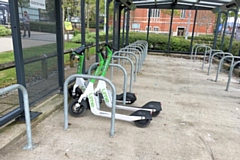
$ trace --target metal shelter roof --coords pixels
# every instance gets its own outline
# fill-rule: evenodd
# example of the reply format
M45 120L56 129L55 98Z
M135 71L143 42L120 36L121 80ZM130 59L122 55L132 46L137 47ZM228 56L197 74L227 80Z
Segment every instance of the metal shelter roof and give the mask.
M173 9L171 8L178 9L191 9L206 10L210 10L214 9L233 1L234 0L132 0L132 1L138 9L139 8L150 8L169 9Z

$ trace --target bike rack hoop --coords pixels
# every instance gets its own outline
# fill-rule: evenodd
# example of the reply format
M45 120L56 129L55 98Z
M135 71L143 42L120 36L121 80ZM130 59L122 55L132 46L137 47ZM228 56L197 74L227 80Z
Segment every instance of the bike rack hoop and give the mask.
M118 64L109 64L109 66L113 67L117 67L121 69L123 71L124 75L124 80L123 93L124 97L123 98L123 105L126 105L126 94L127 90L126 92L127 88L127 73L126 69L122 66ZM88 73L89 75L91 74L91 70L93 67L98 65L100 63L98 62L94 63L89 67ZM132 89L132 84L130 80L130 93Z
M23 96L24 108L24 112L26 125L27 139L28 142L27 143L23 148L23 149L28 150L33 150L36 146L36 144L33 144L32 139L31 126L30 115L29 104L28 95L27 91L25 87L19 84L16 84L0 89L0 95L7 93L13 90L18 89L22 92Z
M229 87L231 80L233 71L235 66L239 64L240 64L240 61L238 61L234 63L231 67L229 72L228 83L227 81L226 91L230 90L229 89Z
M218 67L217 74L216 75L215 82L217 82L219 73L223 65L224 60L227 58L231 58L232 59L231 62L230 69L234 63L235 58L236 59L240 59L240 56L224 56L226 57L222 57L222 59L221 59L219 64Z
M208 70L207 76L208 75L210 75L210 73L212 62L214 58L214 56L221 54L219 55L223 54L221 55L227 55L234 56L230 53L221 51L220 52L216 52L211 56L209 65Z
M138 65L139 61L139 60L136 54L133 53L135 52L130 52L120 51L116 51L118 52L114 52L113 57L117 58L117 56L114 56L118 54L119 57L118 58L118 65L119 63L119 59L126 59L131 63L132 60L131 59L125 56L119 56L121 52L122 53L129 54L135 57L135 63L136 61L135 66L134 73L135 71L134 76L134 82L136 82L136 76L139 71ZM111 70L111 77L112 79L113 71L113 70ZM125 57L127 58L120 58L121 57ZM112 62L113 64L113 61Z
M93 79L91 78L104 81L107 83L108 83L112 90L112 97L113 95L112 102L111 119L110 133L110 137L113 137L114 135L115 121L116 103L116 89L112 82L106 78L104 77L88 75L80 74L74 74L70 76L65 80L64 85L63 91L64 95L64 130L67 130L68 128L68 86L69 82L76 78L80 78Z

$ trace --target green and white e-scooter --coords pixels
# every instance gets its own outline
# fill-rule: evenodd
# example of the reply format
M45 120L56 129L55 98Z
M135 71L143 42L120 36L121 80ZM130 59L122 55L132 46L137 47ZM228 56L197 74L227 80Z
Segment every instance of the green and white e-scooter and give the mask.
M151 101L147 103L144 106L140 107L134 107L128 106L116 105L116 109L121 109L131 111L135 111L142 110L149 111L152 113L152 117L154 117L158 116L161 111L162 111L161 104L160 102L155 101ZM105 102L105 104L109 107L110 107L113 105L111 104L112 100L111 93L106 87L106 82L100 80L99 79L98 84L95 90L95 93L101 93ZM105 62L101 76L105 76L112 58L112 52L110 48L111 47L107 45L106 47L108 54L107 58Z
M84 79L82 78L76 78L75 84L70 86L70 89L69 87L68 91L71 97L75 98L79 98L82 93L83 93L82 90L85 90L85 84L86 86L85 82L86 83ZM74 51L72 51L70 58L72 60L74 60L76 56L77 54L79 58L78 59L77 74L82 74L82 69L83 65L84 57L85 46L82 46L78 48Z
M82 78L76 78L75 84L70 86L68 91L70 96L74 98L79 98L80 96L86 88L88 83ZM76 55L80 56L79 57L78 65L77 70L77 74L82 74L82 70L84 58L84 54L85 46L82 46L73 51L72 52L70 59L74 60ZM134 103L137 99L134 93L127 92L126 95L126 102L127 104L131 104ZM123 95L125 94L121 93L123 94L115 95L117 96L116 99L118 102L122 102L123 100ZM102 47L98 53L99 55L100 53L102 57L106 57L105 56L102 52L103 48ZM95 70L97 68L92 68L92 70Z
M85 112L89 107L91 111L94 115L110 118L111 118L111 112L103 111L100 110L100 107L99 96L94 90L94 86L93 86L96 80L91 78L84 92L79 98L80 99L74 99L70 102L69 107L69 113L74 116L77 117L83 116ZM150 123L152 119L151 112L149 111L142 110L138 110L130 115L116 114L115 115L115 119L126 121L133 122L139 127L147 127ZM97 68L94 73L94 75L100 75L101 71L103 70L102 75L104 72L103 66L104 68L104 60L102 56L98 53L100 58L100 62ZM110 98L104 98L105 100L110 102ZM103 97L105 96L104 94Z
M138 107L132 107L116 105L116 108L119 109L127 110L131 111L135 111L134 113L129 116L140 116L144 115L144 111L151 112L152 114L152 116L157 116L160 112L162 110L161 107L161 103L159 102L152 101L145 104L142 108ZM100 80L94 92L96 96L100 94L98 93L102 93L104 101L108 107L112 107L111 101L112 101L111 93L106 88L106 83ZM78 100L74 100L70 103L69 108L69 110L70 114L77 117L82 116L83 116L84 112L88 109L86 102L80 103L85 105L76 105L77 101ZM100 57L100 61L99 65L97 69L98 71L93 75L100 75L97 73L101 71L99 70L103 68L103 70L101 76L105 76L109 66L109 64L111 60L112 53L109 47L110 46L105 47L107 48L109 53L106 61L104 67L103 66L104 61L100 54L99 57ZM150 123L150 119L146 119L138 120L135 119L135 124L140 127L145 127ZM99 100L100 97L97 98L97 107L98 111L100 109ZM126 118L121 120L131 121L132 117L127 117L129 118L124 117Z

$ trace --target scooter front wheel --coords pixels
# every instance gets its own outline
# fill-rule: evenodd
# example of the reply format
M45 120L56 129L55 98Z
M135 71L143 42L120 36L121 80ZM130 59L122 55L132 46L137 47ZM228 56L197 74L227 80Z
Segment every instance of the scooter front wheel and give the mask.
M68 108L69 114L73 116L74 117L82 117L85 113L88 108L88 104L87 100L82 100L80 104L79 105L78 99L73 99L70 103Z
M78 99L81 95L82 94L83 94L82 90L78 87L76 88L75 95L72 95L73 89L73 85L71 85L68 90L70 96L75 99L76 97Z

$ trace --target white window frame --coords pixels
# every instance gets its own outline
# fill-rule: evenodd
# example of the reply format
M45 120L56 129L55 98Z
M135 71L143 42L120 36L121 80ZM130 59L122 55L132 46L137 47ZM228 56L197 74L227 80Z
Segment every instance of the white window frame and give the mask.
M148 28L148 27L147 25L145 28L146 32ZM150 27L152 26L149 26L149 30L150 32L152 28Z
M159 27L158 26L154 26L153 29L154 32L158 32L159 31ZM156 29L158 30L155 30Z
M186 17L186 10L181 10L180 17L180 19L185 19Z
M150 18L160 18L160 13L161 15L160 9L151 9L151 14ZM148 8L147 18L149 16L148 13L149 15L149 10Z

